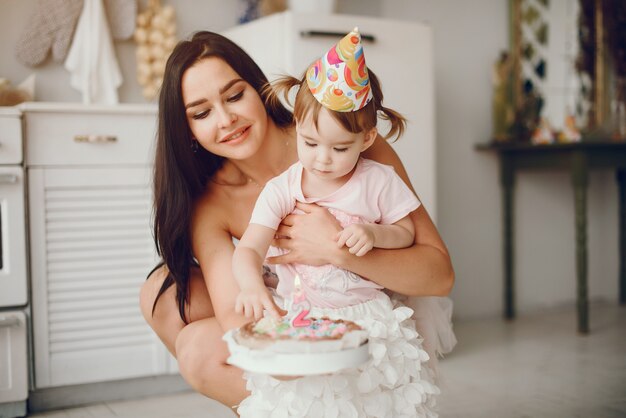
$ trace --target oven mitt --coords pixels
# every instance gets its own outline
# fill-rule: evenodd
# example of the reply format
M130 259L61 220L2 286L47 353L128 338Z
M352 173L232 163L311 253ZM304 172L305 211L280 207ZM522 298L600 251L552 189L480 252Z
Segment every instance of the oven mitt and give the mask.
M67 54L77 20L82 10L84 0L38 0L36 9L30 18L21 37L16 44L16 57L22 64L34 67L44 62L51 48L54 61L63 61Z
M135 28L135 24L137 13L137 0L104 0L104 5L111 34L114 40L128 40L133 35Z

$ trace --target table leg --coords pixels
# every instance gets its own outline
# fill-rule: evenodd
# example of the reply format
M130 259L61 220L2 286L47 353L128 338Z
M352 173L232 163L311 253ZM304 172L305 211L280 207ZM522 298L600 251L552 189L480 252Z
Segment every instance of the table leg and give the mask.
M574 188L575 208L576 242L577 295L578 321L578 331L581 333L589 333L588 299L587 272L587 223L586 216L587 204L588 168L586 158L583 153L574 153L572 163L572 179Z
M513 221L514 201L513 189L514 183L514 172L513 163L510 157L503 155L501 157L501 184L503 189L502 193L503 227L503 253L504 275L504 315L506 319L513 319L515 315L514 278L514 256L513 245L514 225Z
M621 168L617 170L617 178L619 189L619 201L618 205L619 221L619 304L626 304L626 168Z

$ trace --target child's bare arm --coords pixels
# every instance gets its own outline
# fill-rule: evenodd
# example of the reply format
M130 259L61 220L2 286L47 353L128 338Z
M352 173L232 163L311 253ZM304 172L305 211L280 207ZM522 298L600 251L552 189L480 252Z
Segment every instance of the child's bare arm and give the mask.
M343 229L337 236L337 243L340 248L345 245L349 248L349 252L358 256L364 255L374 247L379 248L392 249L409 247L413 244L415 235L413 222L408 215L395 223L390 225L374 224L352 224Z
M413 223L409 216L406 216L393 224L387 225L374 224L369 226L374 228L375 240L374 247L387 249L404 248L411 246L414 241L415 232Z
M237 246L234 253L232 263L233 273L240 289L235 306L235 311L243 314L247 317L253 317L259 320L263 315L263 309L267 309L272 315L280 316L280 310L275 304L263 281L262 270L263 261L275 233L273 229L260 225L250 224Z

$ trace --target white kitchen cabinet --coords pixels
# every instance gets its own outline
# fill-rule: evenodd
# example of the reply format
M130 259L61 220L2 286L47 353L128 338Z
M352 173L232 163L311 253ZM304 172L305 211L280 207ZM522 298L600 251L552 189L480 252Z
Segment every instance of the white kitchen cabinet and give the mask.
M155 108L127 105L114 108L31 104L24 109L28 190L35 384L39 388L117 380L172 372L169 353L144 321L138 306L139 289L147 273L157 260L151 233L151 163L156 121Z
M4 108L0 107L0 165L20 165L23 161L23 155L21 118L21 114L17 109L11 108Z
M316 15L282 12L222 32L249 53L270 79L282 74L288 74L300 77L306 68L357 25L363 37L364 54L367 64L376 74L381 82L384 95L384 105L398 111L408 119L408 127L403 137L391 144L401 158L418 195L428 210L432 218L436 220L436 169L435 160L433 46L432 30L427 24L389 20L361 16L339 15L328 15L321 19ZM380 132L386 132L384 123L379 123Z

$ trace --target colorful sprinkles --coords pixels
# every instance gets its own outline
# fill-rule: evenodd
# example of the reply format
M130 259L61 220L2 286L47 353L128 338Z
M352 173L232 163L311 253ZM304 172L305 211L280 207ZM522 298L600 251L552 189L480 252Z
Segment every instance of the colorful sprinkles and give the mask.
M347 326L344 322L334 321L327 318L310 318L311 324L306 327L293 327L287 317L280 320L265 318L256 323L253 328L253 332L258 335L278 339L285 338L301 340L302 339L314 340L319 339L334 339L339 338L345 334L348 330Z

